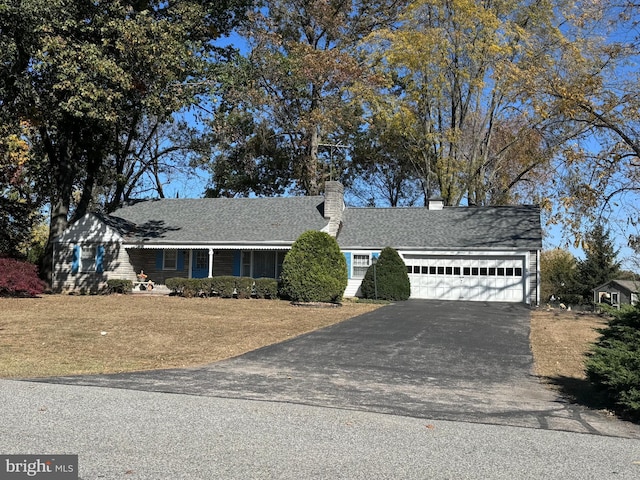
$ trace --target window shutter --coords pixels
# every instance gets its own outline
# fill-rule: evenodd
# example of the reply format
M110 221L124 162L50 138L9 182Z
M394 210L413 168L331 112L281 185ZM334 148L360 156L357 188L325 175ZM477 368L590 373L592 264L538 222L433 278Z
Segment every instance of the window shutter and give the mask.
M156 252L156 269L159 271L163 269L163 251L162 249L158 249Z
M98 245L96 248L95 266L97 274L98 273L103 273L104 271L103 266L103 262L105 250L105 247L102 245Z
M352 256L351 252L344 252L344 255L346 260L347 268L348 278L351 278L351 270Z
M81 254L81 248L79 245L75 245L73 248L72 266L71 269L72 273L76 274L79 271Z
M184 251L182 250L178 250L177 253L177 259L176 264L177 262L176 268L179 272L180 271L184 269Z

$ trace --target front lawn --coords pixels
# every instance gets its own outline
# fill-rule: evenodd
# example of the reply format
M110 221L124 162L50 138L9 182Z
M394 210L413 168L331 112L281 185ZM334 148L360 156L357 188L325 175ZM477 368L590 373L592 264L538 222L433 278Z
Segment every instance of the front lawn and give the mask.
M105 373L192 366L204 364L239 355L263 346L275 343L330 325L375 309L381 305L345 302L343 306L334 308L296 307L287 302L274 300L207 299L133 295L89 296L47 295L40 298L28 299L0 298L0 377L36 377L91 373Z

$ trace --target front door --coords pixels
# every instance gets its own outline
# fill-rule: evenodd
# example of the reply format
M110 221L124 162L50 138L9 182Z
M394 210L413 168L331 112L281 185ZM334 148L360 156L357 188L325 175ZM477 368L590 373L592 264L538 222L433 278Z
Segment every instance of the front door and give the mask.
M209 260L209 254L208 250L201 249L203 250L192 250L192 278L207 278L209 270L208 264Z

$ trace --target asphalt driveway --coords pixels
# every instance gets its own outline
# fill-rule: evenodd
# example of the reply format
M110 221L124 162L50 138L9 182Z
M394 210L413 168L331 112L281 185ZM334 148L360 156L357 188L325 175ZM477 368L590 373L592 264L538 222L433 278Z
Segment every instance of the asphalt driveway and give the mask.
M569 404L541 384L533 374L533 361L529 345L529 310L524 305L413 300L387 306L345 322L234 358L202 367L109 375L61 377L43 380L47 383L87 385L193 395L269 401L366 411L438 420L450 420L600 434L634 438L640 438L640 428L579 406Z

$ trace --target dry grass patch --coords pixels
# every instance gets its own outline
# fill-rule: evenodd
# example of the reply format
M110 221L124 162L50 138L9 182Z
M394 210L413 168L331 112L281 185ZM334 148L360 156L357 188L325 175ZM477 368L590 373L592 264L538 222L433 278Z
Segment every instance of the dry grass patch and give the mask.
M186 299L178 297L123 295L101 296L74 296L53 295L35 299L0 298L0 377L35 377L91 373L108 373L200 365L231 357L312 331L376 309L381 305L348 303L338 308L317 308L295 307L284 301L219 299Z
M586 379L585 368L586 354L599 337L598 329L607 326L607 318L593 313L584 313L553 309L533 311L531 318L531 327L530 342L534 358L535 372L542 380L556 387L566 395L584 404L597 407L601 400Z

